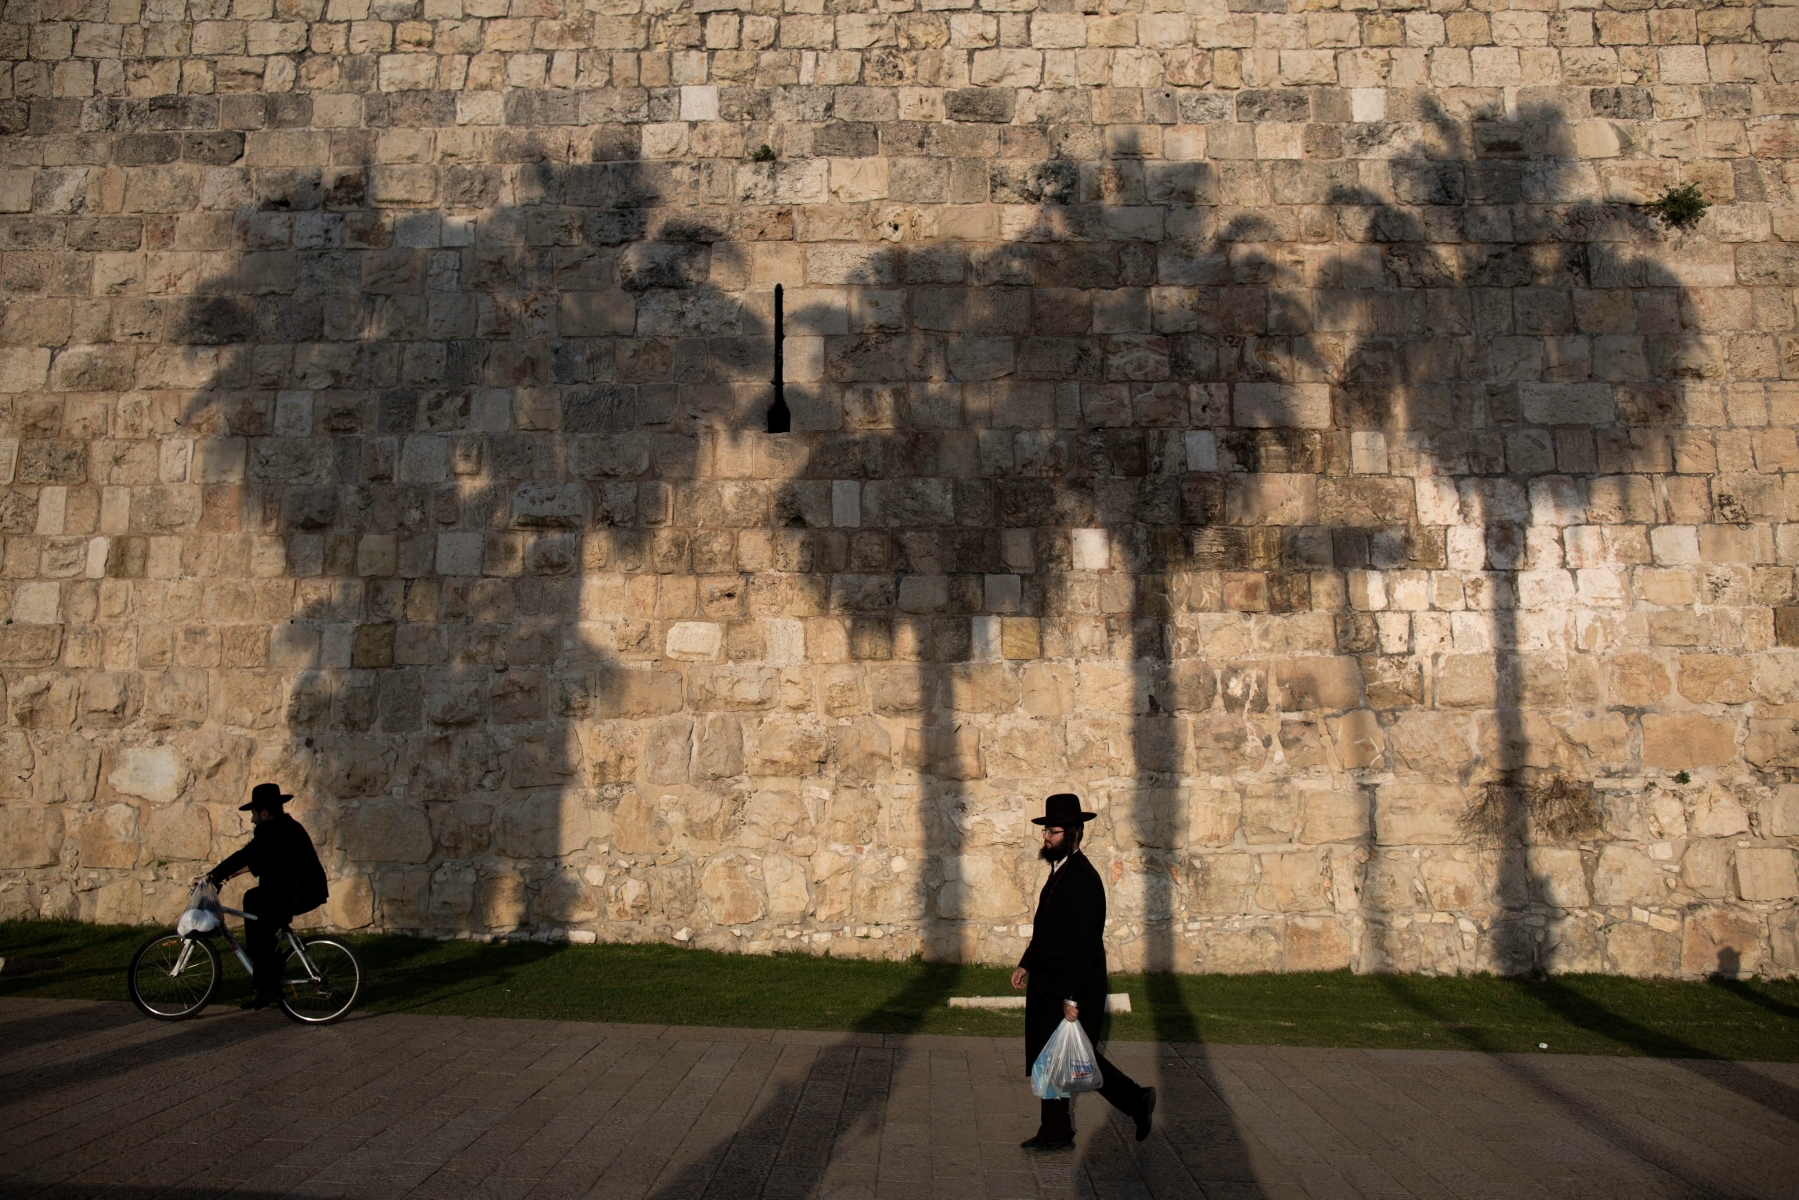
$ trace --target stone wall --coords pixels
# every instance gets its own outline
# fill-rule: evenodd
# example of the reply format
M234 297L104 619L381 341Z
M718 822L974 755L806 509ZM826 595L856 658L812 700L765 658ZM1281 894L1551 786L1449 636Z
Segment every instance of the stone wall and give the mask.
M1098 813L1088 850L1109 881L1115 964L1206 971L1356 969L1790 973L1799 967L1799 612L1787 472L1799 468L1798 206L1799 8L1435 0L991 0L155 0L7 0L0 29L0 619L0 914L168 921L191 874L242 841L248 784L283 780L333 875L332 926L1008 962L1021 950L1040 869L1028 820L1049 790L1076 789ZM774 284L785 285L790 434L767 434ZM1634 204L1690 181L1715 205L1694 232L1665 230Z

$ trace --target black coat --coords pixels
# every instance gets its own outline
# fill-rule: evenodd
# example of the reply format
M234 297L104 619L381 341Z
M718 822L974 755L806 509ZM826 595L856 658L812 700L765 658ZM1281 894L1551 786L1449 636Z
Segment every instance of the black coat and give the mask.
M257 877L259 886L268 899L277 901L291 915L307 912L326 902L327 896L326 876L308 833L293 816L283 813L255 825L250 843L230 856L210 873L214 880L223 880L245 866Z
M1025 1023L1027 1073L1063 1016L1062 1003L1071 998L1079 1007L1079 1021L1091 1041L1098 1042L1102 1035L1107 984L1103 934L1106 917L1106 901L1103 883L1090 861L1077 850L1049 878L1041 891L1034 921L1032 940L1019 964L1028 972Z

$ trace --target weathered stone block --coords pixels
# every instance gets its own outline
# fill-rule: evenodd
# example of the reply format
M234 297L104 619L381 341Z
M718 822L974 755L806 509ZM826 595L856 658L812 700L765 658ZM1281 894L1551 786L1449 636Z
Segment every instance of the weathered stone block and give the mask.
M1377 786L1373 807L1373 822L1376 843L1383 845L1439 845L1460 842L1464 836L1458 821L1466 805L1461 788L1413 781L1395 781Z
M1746 901L1780 901L1799 896L1799 871L1795 865L1795 852L1789 849L1773 847L1743 847L1736 850L1735 856L1739 894Z

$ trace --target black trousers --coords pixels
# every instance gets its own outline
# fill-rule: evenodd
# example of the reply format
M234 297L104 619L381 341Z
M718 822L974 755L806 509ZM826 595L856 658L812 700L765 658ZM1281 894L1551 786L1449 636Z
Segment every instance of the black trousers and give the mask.
M292 920L293 914L283 900L258 887L252 887L245 893L243 907L246 912L255 915L258 919L245 922L245 946L252 963L254 989L258 996L273 996L278 992L282 975L282 956L277 938L278 932Z
M1097 1090L1112 1106L1134 1118L1142 1105L1144 1089L1107 1059L1095 1047L1096 1061L1102 1076L1102 1086ZM1040 1103L1040 1119L1039 1136L1056 1140L1072 1138L1074 1134L1071 1116L1071 1101L1043 1099Z

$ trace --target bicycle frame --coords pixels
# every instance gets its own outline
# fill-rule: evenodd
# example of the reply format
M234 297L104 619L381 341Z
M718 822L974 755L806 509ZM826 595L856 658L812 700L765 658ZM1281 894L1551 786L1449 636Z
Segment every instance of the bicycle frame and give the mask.
M306 952L304 944L290 927L283 931L293 951L297 954L311 981L319 981L319 973ZM233 936L228 926L221 920L219 930L228 946L247 973L254 975L253 965L247 953ZM195 938L191 935L184 939L182 948L169 973L171 978L178 976L187 966ZM241 917L247 921L260 919L254 914L221 906L219 912Z

